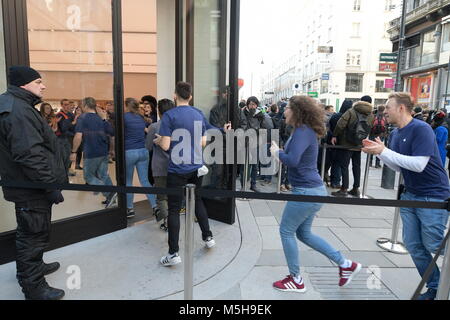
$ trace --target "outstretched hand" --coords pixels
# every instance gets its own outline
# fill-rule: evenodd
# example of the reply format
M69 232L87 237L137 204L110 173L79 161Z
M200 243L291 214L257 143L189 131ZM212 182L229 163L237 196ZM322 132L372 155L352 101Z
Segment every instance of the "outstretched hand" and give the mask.
M385 147L384 143L382 142L380 138L376 138L375 141L374 141L367 139L363 140L363 146L362 151L365 153L373 155L379 155L384 151Z

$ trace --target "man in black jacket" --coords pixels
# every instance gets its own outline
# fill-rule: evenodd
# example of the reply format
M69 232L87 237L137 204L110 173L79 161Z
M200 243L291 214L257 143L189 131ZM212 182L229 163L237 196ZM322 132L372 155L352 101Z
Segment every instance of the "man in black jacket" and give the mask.
M14 66L9 69L9 86L7 92L0 96L0 175L3 182L42 183L48 184L61 183L67 183L67 173L56 136L50 127L34 106L40 103L45 87L38 72L28 67L22 66ZM52 189L30 189L3 187L4 199L15 203L15 208L17 221L16 240L16 253L17 279L27 299L52 300L62 299L65 291L49 287L44 276L56 271L59 267L59 263L45 264L43 260L43 254L49 243L52 205L60 203L64 201L61 191Z

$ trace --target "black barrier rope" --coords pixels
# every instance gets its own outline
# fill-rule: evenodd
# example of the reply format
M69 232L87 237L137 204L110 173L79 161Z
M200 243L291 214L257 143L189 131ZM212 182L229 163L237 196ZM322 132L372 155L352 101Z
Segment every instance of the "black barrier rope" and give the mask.
M437 202L412 201L400 200L365 199L357 198L342 198L323 196L289 195L270 193L259 193L223 190L217 190L200 188L195 191L199 195L206 198L236 198L300 202L313 203L335 204L365 206L390 207L419 208L434 209L445 209L449 211L449 201ZM4 187L46 190L82 191L93 192L114 192L124 194L151 194L184 195L183 187L177 188L157 188L137 187L115 186L99 186L72 184L52 184L20 182L13 182L0 180L0 186Z
M360 147L348 147L336 145L322 144L321 143L320 147L325 147L327 149L333 149L344 150L359 151L357 152L362 151L362 148Z

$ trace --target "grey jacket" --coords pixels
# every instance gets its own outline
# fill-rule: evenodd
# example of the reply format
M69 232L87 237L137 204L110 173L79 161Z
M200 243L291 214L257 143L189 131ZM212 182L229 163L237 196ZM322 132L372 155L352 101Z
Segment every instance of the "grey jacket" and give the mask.
M164 151L158 146L154 145L153 141L156 137L156 134L159 134L161 122L160 121L152 124L149 129L146 140L146 147L149 151L153 151L153 155L151 161L152 168L152 172L154 177L163 177L167 176L168 168L170 157L169 153Z

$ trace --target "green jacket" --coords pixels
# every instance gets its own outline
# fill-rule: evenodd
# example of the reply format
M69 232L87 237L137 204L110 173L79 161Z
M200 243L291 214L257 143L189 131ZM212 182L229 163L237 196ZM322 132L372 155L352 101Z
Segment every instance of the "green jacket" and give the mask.
M347 132L355 123L358 119L356 112L357 112L363 115L368 116L367 121L371 129L374 121L373 109L372 105L366 102L360 101L354 104L352 109L348 110L339 120L333 133L333 137L337 137L338 141L338 145L346 147L362 147L349 142L346 137L347 136Z

